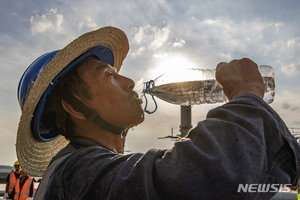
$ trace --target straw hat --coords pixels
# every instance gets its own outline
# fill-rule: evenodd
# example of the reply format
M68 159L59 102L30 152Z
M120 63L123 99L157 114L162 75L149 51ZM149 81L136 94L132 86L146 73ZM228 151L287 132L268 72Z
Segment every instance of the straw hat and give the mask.
M77 38L56 54L50 62L46 66L39 75L28 95L23 107L18 129L17 134L16 145L17 157L25 172L32 176L43 176L44 173L53 156L54 156L69 143L63 136L59 136L52 140L47 142L38 140L34 135L31 127L31 123L33 119L33 114L38 104L41 97L54 78L67 66L75 59L81 55L98 46L102 46L109 47L112 51L114 55L114 66L118 72L129 50L129 45L128 40L124 32L119 29L112 27L105 27L97 30L86 33Z

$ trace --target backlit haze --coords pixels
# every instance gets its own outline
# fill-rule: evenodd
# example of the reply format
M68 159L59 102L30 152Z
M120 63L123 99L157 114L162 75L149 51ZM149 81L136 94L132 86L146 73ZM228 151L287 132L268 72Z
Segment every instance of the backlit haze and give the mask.
M114 26L120 28L127 34L131 49L123 64L120 73L133 79L136 83L136 91L141 92L144 81L148 81L155 78L168 71L189 67L193 68L214 69L219 62L227 62L245 57L249 57L259 65L269 65L273 67L275 72L276 89L275 100L271 105L285 121L288 127L300 127L300 120L299 116L300 108L300 27L300 1L296 0L229 0L225 1L217 0L192 0L188 1L170 0L141 0L137 1L131 0L122 1L112 0L108 1L96 0L53 0L43 1L21 0L0 0L0 149L0 165L12 165L16 159L15 150L16 133L21 112L17 99L17 88L19 80L26 68L38 57L44 53L62 48L74 39L86 32L105 26ZM130 130L128 136L125 151L130 152L145 152L151 148L172 148L174 141L167 139L156 139L170 134L173 127L174 134L179 133L180 117L180 106L167 103L156 98L158 105L158 110L152 115L145 114L145 119L144 123ZM216 105L201 105L192 107L192 124L195 128L198 121L205 119L206 113ZM150 111L153 103L148 97Z

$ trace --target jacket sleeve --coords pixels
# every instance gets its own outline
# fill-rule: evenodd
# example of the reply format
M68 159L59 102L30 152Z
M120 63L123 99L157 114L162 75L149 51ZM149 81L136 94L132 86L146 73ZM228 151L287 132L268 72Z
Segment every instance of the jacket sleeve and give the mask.
M144 191L143 196L148 196L152 199L252 199L260 197L268 199L276 193L247 193L237 192L240 184L277 184L278 187L282 184L290 183L295 185L299 176L297 169L299 165L299 146L283 122L272 108L259 98L254 95L246 94L238 97L226 104L212 110L207 115L206 120L199 122L197 126L190 132L188 136L175 143L174 148L165 151L155 150L149 151L138 160L128 174L120 171L118 179L120 182L116 188L118 188L115 194L123 193L124 195L133 194L137 195L140 191ZM127 192L123 188L121 193L122 185L133 185ZM141 185L144 185L143 190L140 190Z

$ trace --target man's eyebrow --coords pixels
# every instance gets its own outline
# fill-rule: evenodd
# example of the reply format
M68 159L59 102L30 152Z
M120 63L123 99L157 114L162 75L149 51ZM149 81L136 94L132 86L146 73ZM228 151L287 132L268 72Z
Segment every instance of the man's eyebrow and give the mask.
M107 68L109 68L111 67L107 64L98 64L96 67L97 72L98 71L101 71Z
M96 71L97 73L101 73L103 71L107 69L110 70L114 70L112 71L116 72L116 69L108 64L100 64L96 66Z

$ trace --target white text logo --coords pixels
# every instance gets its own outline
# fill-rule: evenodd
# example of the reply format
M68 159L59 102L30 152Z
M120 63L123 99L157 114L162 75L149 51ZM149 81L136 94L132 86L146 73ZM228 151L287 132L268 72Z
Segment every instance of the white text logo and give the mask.
M289 192L290 190L289 186L290 187L293 185L291 184L239 184L237 192L279 192Z

